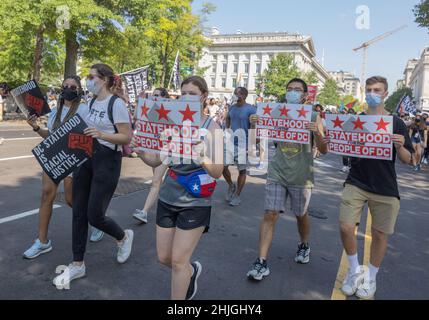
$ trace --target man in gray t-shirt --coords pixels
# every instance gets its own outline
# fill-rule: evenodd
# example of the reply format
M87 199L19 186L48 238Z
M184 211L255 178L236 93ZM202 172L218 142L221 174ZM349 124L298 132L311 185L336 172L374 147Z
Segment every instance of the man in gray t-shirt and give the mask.
M226 199L230 204L232 206L237 206L241 204L240 195L246 182L247 166L247 157L248 131L251 125L249 118L251 115L256 114L256 107L245 102L248 95L248 90L243 87L235 88L234 97L237 102L230 107L226 120L226 129L231 129L234 135L233 140L229 140L225 142L226 150L225 148L226 160L223 175L229 187ZM228 167L230 159L236 164L239 171L238 181L236 186L232 181L231 174Z

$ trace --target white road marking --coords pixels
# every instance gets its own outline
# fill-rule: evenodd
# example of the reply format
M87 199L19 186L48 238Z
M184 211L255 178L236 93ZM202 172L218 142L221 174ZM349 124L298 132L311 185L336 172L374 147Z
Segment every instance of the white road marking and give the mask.
M36 210L33 210L25 212L11 216L4 218L0 219L0 224L2 224L8 222L9 222L23 218L33 215L37 214L39 211L39 209L34 209ZM53 208L54 209L60 208L62 206L58 205L54 205Z
M5 139L2 141L13 141L28 140L43 139L40 137L27 137L23 138L13 138Z
M33 158L35 156L31 155L26 155L28 156L22 156L7 158L0 158L0 161L18 160L19 159Z

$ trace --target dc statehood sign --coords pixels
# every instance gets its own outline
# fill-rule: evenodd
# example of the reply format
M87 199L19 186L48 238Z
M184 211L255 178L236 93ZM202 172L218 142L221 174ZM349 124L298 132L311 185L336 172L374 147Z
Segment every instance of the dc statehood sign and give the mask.
M16 103L20 109L26 116L35 114L39 117L51 112L50 108L43 95L36 81L32 80L12 90L11 93Z
M345 156L373 159L386 160L392 160L393 156L393 145L392 141L393 131L393 116L346 115L326 114L326 121L327 137L330 141L328 146L330 152Z
M59 127L37 146L32 151L32 152L47 175L57 184L85 162L92 157L94 152L98 147L98 141L83 134L84 129L88 127L78 113L71 118Z
M279 103L257 103L257 114L259 118L256 128L258 138L267 138L274 141L283 142L288 142L302 144L309 144L311 136L310 131L305 129L305 124L311 122L312 106L310 105L299 105Z
M136 133L133 139L133 144L140 150L155 153L161 153L161 151L173 157L178 158L192 159L197 156L192 146L201 140L200 135L200 128L201 106L199 100L193 101L166 99L147 99L139 98L136 113Z

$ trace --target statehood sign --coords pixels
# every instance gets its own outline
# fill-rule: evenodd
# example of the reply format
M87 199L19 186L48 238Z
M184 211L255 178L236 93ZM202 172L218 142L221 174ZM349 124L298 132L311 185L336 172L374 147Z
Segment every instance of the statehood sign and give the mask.
M171 99L145 99L139 98L138 105L136 112L136 132L133 143L139 150L155 153L159 153L164 152L174 158L195 159L197 155L193 149L193 145L200 141L200 126L201 108L199 100L195 101L177 100Z
M392 155L393 147L392 139L393 133L393 119L391 116L347 115L327 114L326 119L327 137L330 141L328 146L330 152L346 156L373 159L388 160L392 160L393 154Z
M57 184L90 158L91 158L98 147L98 142L91 137L84 135L83 132L87 126L83 119L77 113L48 136L48 137L32 150L32 152L48 176Z
M12 90L11 93L15 101L20 109L26 116L35 114L39 117L48 113L51 111L48 104L45 99L36 81L32 80Z
M299 105L276 103L257 103L257 114L259 118L256 128L258 138L267 138L274 141L285 142L289 142L301 144L309 144L311 136L310 131L305 129L305 124L311 122L312 106L310 105Z

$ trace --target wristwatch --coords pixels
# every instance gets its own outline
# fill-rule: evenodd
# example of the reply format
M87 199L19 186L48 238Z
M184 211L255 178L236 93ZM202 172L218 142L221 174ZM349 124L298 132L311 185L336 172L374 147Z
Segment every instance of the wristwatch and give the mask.
M37 128L33 128L33 131L37 132L41 129L40 126L37 126Z

